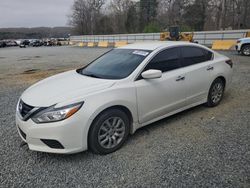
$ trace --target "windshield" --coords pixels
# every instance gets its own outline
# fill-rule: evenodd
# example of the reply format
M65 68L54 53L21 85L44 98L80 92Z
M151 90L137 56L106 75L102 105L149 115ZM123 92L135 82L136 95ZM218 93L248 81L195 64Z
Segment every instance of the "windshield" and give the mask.
M108 79L121 79L126 77L130 75L137 67L148 55L151 51L145 50L123 49L114 49L109 52L103 55L94 61L86 67L77 71L79 73L83 75L99 78Z

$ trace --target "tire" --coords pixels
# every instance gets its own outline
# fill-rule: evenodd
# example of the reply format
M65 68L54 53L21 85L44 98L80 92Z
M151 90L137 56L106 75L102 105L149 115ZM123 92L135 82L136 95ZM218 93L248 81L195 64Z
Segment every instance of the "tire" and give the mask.
M215 107L216 106L220 103L222 99L224 94L225 84L221 78L216 78L211 85L209 91L207 102L207 106L211 107Z
M244 45L241 50L241 54L246 56L250 56L250 45Z
M93 122L90 128L88 136L88 144L90 151L91 149L93 153L104 155L105 154L111 153L119 149L123 145L127 138L129 133L130 122L128 117L126 113L121 110L117 109L110 109L101 113Z

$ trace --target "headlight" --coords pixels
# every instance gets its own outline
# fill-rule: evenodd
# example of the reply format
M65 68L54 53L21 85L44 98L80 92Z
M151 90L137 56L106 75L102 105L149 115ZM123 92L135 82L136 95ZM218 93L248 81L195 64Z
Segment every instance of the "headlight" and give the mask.
M36 114L31 118L34 122L39 123L44 123L55 122L63 120L68 118L78 111L80 109L84 102L79 102L81 103L77 103L73 104L58 108L54 108L55 105L51 107L45 109Z

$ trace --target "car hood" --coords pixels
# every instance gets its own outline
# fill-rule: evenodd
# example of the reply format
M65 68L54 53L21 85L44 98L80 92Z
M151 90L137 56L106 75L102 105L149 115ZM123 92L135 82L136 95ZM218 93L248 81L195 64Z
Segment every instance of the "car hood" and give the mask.
M26 103L32 106L41 107L46 107L62 102L70 101L76 98L83 97L89 94L103 90L108 88L112 86L115 82L114 80L110 80L94 78L82 75L78 73L74 70L75 71L70 71L63 73L61 73L38 82L30 87L22 94L21 99Z
M241 41L250 40L250 37L245 37L247 38L240 38L239 40Z

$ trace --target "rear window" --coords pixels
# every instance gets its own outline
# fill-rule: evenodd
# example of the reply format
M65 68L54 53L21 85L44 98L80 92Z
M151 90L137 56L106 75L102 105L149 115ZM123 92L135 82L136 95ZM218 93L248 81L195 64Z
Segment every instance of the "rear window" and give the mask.
M202 48L190 46L184 46L186 47L181 47L182 60L181 62L182 66L189 66L194 64L201 63L206 61L211 60L212 56L212 54L211 52L206 50Z

